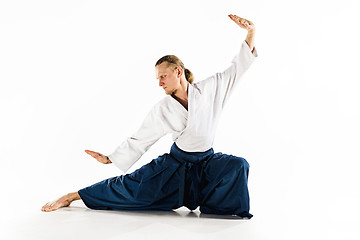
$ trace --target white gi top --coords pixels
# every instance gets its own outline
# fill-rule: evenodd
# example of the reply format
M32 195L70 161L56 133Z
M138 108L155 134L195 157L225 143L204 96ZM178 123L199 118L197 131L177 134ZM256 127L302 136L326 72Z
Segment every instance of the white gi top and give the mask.
M247 43L243 40L240 51L234 58L230 67L223 71L196 83L188 84L188 110L169 94L156 104L148 114L138 131L128 138L108 157L115 165L125 173L148 149L162 137L171 132L172 138L178 147L184 151L191 152L202 152L208 150L212 147L217 125L224 105L243 75L247 70L258 55L255 47L252 54Z

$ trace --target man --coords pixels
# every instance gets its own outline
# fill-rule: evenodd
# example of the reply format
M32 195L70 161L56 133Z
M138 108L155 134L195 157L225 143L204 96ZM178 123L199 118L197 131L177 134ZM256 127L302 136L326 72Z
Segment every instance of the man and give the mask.
M230 19L242 28L248 31L247 38L243 41L240 51L233 60L232 65L223 72L218 73L202 81L193 84L193 75L175 55L167 55L159 59L155 65L156 76L159 81L159 86L163 88L167 95L164 99L157 103L149 113L138 131L122 143L112 154L108 156L89 150L84 151L103 164L113 163L125 173L155 142L165 135L171 133L174 141L169 153L164 154L131 173L107 179L73 193L68 194L43 206L42 211L52 211L62 207L69 206L72 201L82 199L87 207L94 209L141 210L170 210L185 206L191 210L195 209L199 206L202 213L237 215L241 217L251 218L249 211L249 197L247 184L249 165L245 159L231 155L220 153L214 153L212 146L218 121L225 104L242 76L257 56L257 52L254 46L255 27L252 22L234 15L228 15Z

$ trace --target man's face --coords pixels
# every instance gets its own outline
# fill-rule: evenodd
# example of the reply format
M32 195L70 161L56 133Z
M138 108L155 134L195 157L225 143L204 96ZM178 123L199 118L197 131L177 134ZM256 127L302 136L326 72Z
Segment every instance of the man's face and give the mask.
M180 77L177 77L178 70L171 66L167 67L168 63L166 61L155 67L156 75L156 77L159 81L159 86L162 87L167 95L171 95L173 93L180 87L181 87L180 82Z

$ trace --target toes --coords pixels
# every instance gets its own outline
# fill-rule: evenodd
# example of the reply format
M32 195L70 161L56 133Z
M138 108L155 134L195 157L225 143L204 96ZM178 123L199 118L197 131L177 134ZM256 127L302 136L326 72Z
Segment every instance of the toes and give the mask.
M51 211L54 205L54 202L50 202L46 204L42 207L42 209L41 210L46 212Z
M44 205L41 209L43 211L45 211L48 206L48 203Z
M55 203L52 203L49 207L49 211L56 210L56 206Z

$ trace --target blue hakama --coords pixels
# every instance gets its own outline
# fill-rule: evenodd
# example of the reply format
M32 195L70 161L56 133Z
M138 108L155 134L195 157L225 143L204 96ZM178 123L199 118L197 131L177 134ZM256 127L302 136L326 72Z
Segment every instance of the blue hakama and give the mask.
M186 152L182 150L174 143L170 149L170 153L166 153L153 160L149 163L131 173L107 179L85 188L78 191L81 198L87 207L94 209L111 210L169 210L176 209L183 206L193 210L200 206L200 212L210 214L235 215L250 218L253 216L249 212L249 195L247 185L249 169L249 163L243 158L234 156L221 153L222 152L214 153L213 147L205 152Z

